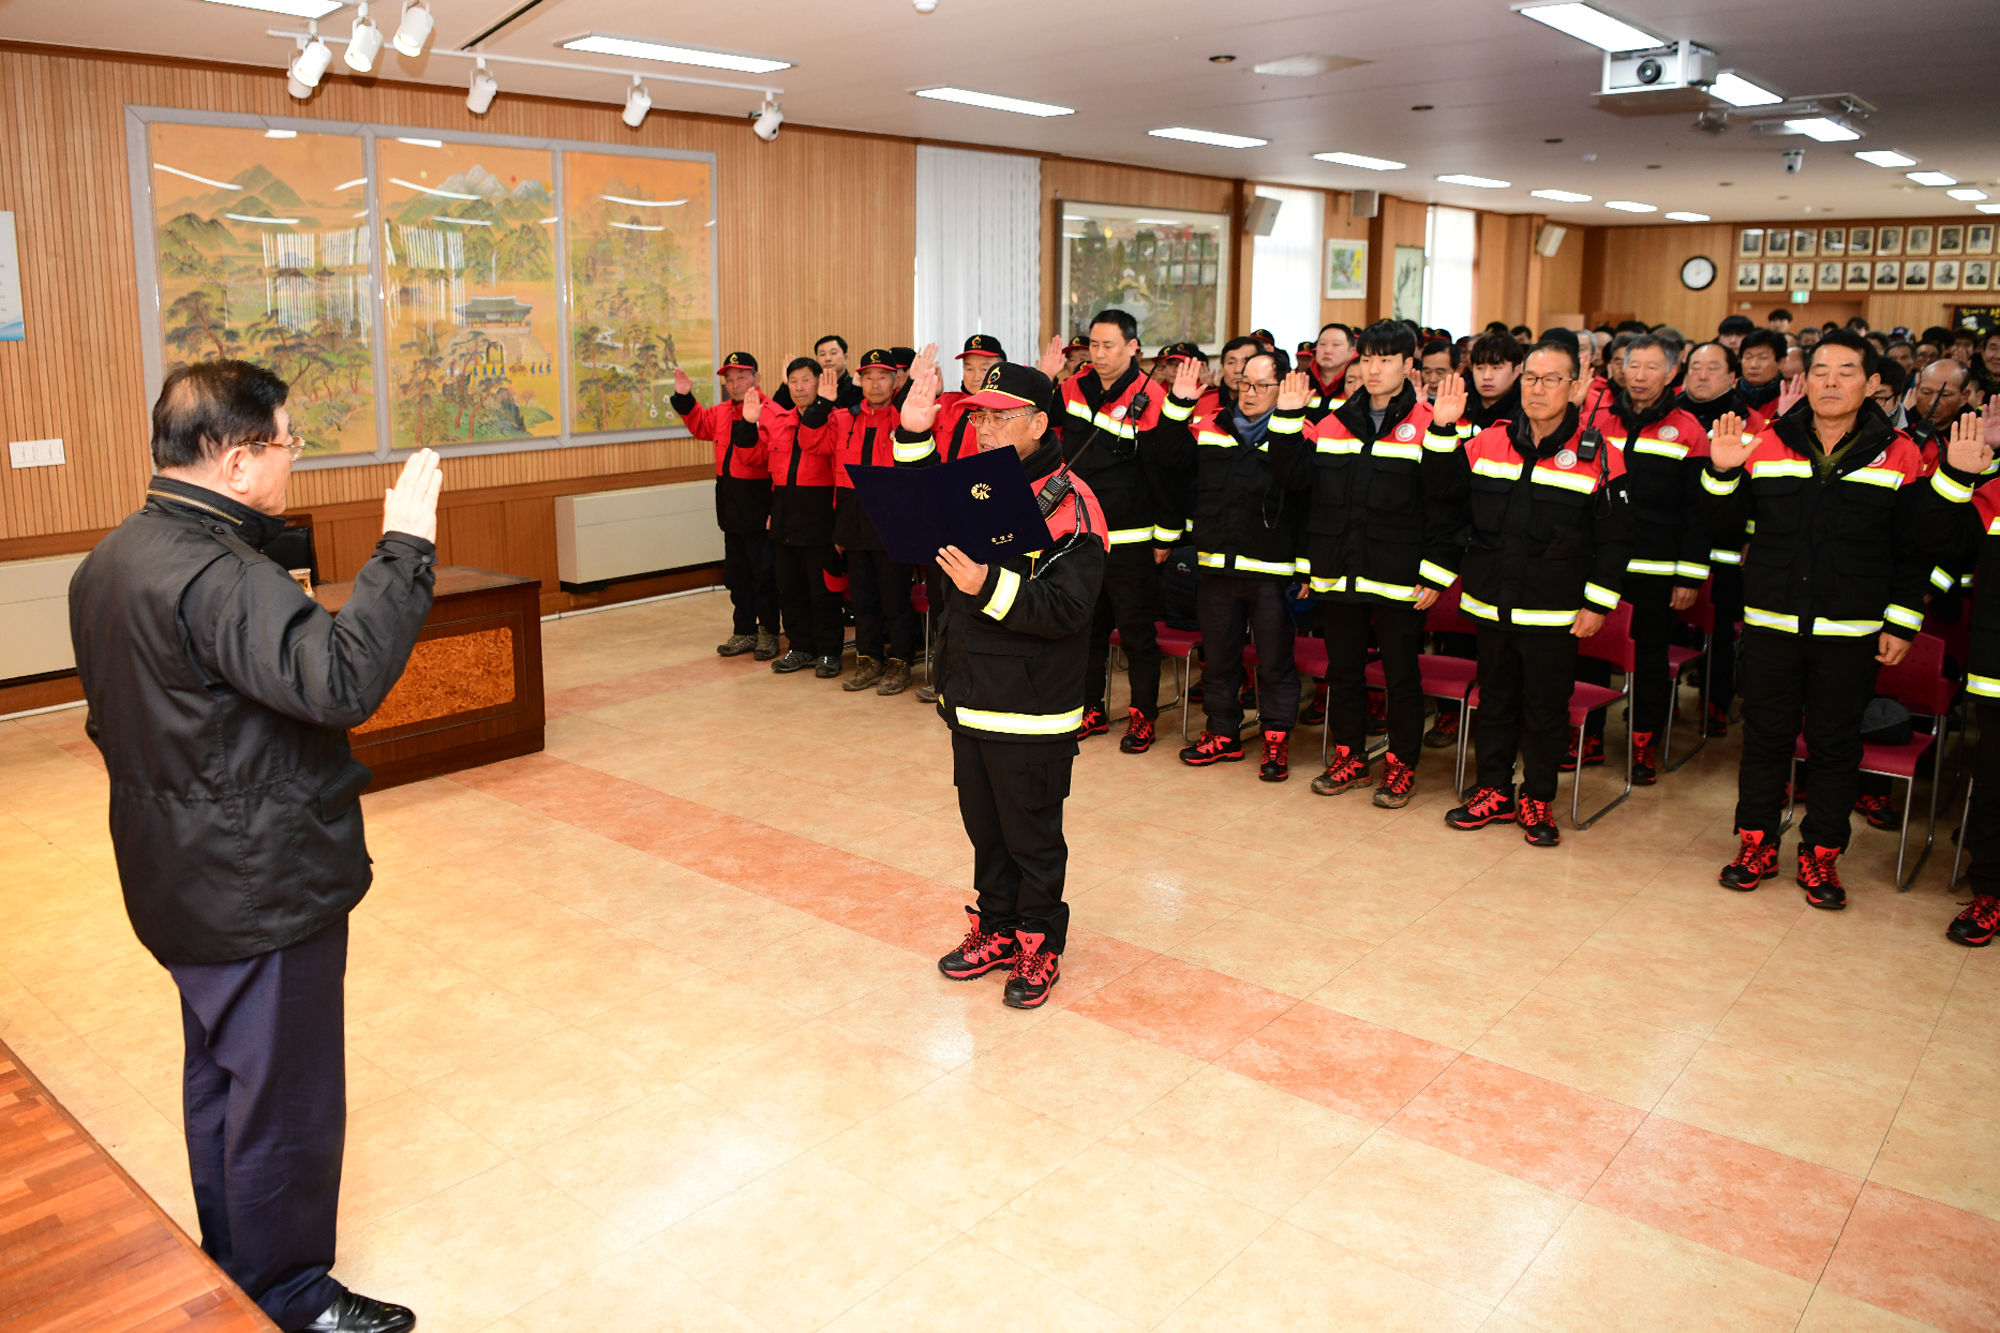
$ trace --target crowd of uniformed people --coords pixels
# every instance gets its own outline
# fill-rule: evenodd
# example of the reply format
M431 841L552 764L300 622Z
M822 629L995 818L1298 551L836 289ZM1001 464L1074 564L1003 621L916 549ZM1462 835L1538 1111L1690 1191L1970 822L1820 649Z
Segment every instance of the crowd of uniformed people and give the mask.
M2000 333L1873 334L1860 322L1792 333L1784 310L1761 328L1736 315L1698 344L1671 327L1505 328L1457 339L1401 321L1326 326L1292 356L1263 329L1227 341L1214 361L1196 344L1173 343L1144 358L1134 317L1112 308L1022 365L989 334L966 339L951 389L935 348L874 348L849 365L846 340L827 336L768 393L748 353L726 357L717 405L701 406L678 371L673 404L694 434L713 443L734 633L717 651L769 660L774 672L840 677L849 618L857 658L844 690L919 694L949 725L980 898L964 943L939 964L952 977L1011 967L1007 1003L1038 1005L1056 980L1065 929L1061 805L1079 743L1109 731L1109 666L1121 652L1130 689L1121 751L1142 754L1158 740L1164 629L1192 631L1204 728L1178 755L1195 768L1257 756L1264 781L1286 781L1295 727L1325 721L1327 758L1310 787L1328 797L1370 786L1377 806L1407 804L1424 749L1460 746L1461 713L1475 706L1473 771L1444 820L1461 831L1512 822L1532 846L1558 845L1558 774L1604 764L1604 708L1571 725L1577 687L1626 674L1631 782L1655 784L1680 695L1669 653L1707 622L1705 736L1726 735L1740 698L1739 850L1718 881L1745 892L1777 873L1788 804L1803 802L1794 876L1815 908L1847 905L1837 867L1856 811L1877 828L1899 826L1884 778L1862 774L1864 713L1921 630L1961 626L1943 671L2000 737L2000 598L1973 593L2000 582L2000 420L1979 407L2000 380ZM922 567L890 559L849 474L854 466L928 467L1001 446L1017 450L1051 527L1044 551L988 566L951 547ZM1981 747L1966 834L1974 896L1948 933L1978 947L2000 927L2000 743ZM1476 688L1425 693L1425 651L1476 663ZM1253 706L1258 747L1241 740Z

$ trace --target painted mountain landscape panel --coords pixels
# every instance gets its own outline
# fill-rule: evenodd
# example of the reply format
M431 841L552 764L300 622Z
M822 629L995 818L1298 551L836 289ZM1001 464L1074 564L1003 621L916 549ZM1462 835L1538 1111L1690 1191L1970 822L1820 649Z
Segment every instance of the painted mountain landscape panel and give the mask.
M712 282L711 169L709 163L585 152L565 152L565 224L570 288L569 353L573 386L571 430L578 433L663 428L672 422L668 403L675 367L688 371L702 400L712 402L716 393Z
M558 435L561 423L553 154L548 150L383 138L375 145L385 281L393 449L401 449Z
M365 205L364 142L355 136L154 122L149 128L150 180L159 286L160 324L166 370L197 361L239 356L265 365L292 384L289 408L294 433L306 439L308 457L375 452L377 445L370 301L370 238Z

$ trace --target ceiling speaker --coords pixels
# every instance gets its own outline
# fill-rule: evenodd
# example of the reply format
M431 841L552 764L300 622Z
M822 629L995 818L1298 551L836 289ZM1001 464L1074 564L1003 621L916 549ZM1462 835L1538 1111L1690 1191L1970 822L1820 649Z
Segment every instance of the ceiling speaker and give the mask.
M1379 192L1372 189L1357 189L1352 192L1350 198L1350 216L1354 218L1376 218L1379 213Z
M1254 235L1267 237L1272 235L1279 214L1282 200L1264 196L1253 196L1247 205L1245 220L1246 229Z
M1539 230L1535 244L1535 252L1543 258L1551 258L1556 255L1566 235L1567 228L1552 224L1544 224Z

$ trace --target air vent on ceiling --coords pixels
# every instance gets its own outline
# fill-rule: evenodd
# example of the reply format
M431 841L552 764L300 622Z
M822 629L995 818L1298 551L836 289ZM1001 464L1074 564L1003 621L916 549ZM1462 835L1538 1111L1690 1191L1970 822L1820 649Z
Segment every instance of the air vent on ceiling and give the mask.
M1253 65L1253 72L1263 75L1305 78L1373 62L1364 59L1313 53L1303 53Z

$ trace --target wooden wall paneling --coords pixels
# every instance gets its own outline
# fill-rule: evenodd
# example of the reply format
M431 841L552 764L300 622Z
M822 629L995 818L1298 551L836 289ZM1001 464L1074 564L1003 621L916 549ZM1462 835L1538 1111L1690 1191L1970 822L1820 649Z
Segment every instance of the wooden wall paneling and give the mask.
M1666 323L1690 335L1710 335L1730 309L1734 227L1724 224L1699 224L1673 227L1605 227L1603 283L1598 304L1593 309L1637 312L1635 316L1653 324ZM1689 291L1679 280L1682 263L1699 254L1714 260L1719 273L1714 283L1702 291Z
M1564 238L1566 246L1573 239L1580 243L1577 309L1587 314L1605 309L1603 294L1605 285L1606 233L1612 229L1603 227L1587 227L1579 229L1582 235Z
M1586 312L1581 290L1587 229L1571 227L1554 257L1540 259L1538 276L1534 287L1537 303L1536 317L1530 321L1538 332L1553 323L1558 315Z
M1508 238L1507 215L1481 212L1477 221L1477 244L1472 322L1474 332L1490 320L1501 319L1511 324L1517 322L1507 314Z

